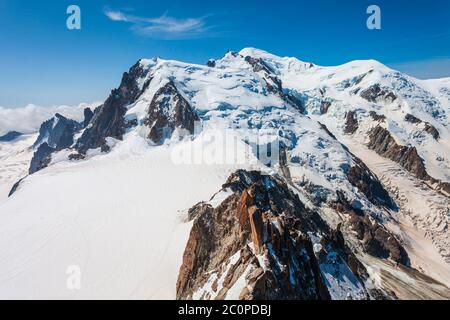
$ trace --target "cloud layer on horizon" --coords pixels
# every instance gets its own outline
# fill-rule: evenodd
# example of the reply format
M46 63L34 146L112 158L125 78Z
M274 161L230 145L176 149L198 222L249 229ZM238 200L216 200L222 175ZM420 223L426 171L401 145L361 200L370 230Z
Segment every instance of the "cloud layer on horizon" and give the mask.
M10 108L0 107L0 136L5 134L10 131L17 131L23 133L30 133L38 131L43 122L53 117L57 112L64 116L77 121L82 121L84 117L83 112L85 107L95 108L102 103L95 103L93 104L81 104L77 106L59 106L45 107L33 105L31 104L24 107L14 108Z

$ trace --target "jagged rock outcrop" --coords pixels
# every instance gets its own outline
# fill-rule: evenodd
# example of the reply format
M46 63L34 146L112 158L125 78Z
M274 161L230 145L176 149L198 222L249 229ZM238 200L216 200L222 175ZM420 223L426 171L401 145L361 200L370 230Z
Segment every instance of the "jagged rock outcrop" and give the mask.
M369 114L374 121L384 122L386 118L386 116L384 115L380 115L374 111L370 111Z
M21 133L16 131L11 131L2 136L0 136L0 142L9 142L13 141L24 134Z
M283 88L281 80L273 74L273 70L263 59L259 58L254 58L250 56L247 56L243 59L252 66L254 72L258 73L261 72L264 74L264 78L268 92L275 94L279 94L283 97Z
M415 147L403 146L398 145L388 130L378 125L369 132L369 136L370 140L368 144L369 148L375 151L380 155L398 163L407 170L412 173L418 178L422 180L429 180L430 178L427 172L422 158L419 156Z
M94 115L94 112L89 108L85 108L84 111L84 117L83 124L83 128L86 128L89 124Z
M359 126L356 112L354 111L349 111L346 116L346 122L345 126L344 131L346 134L351 134L355 133L358 129Z
M376 103L379 102L385 102L390 103L394 102L397 98L396 94L391 91L387 89L382 88L379 84L375 84L362 91L360 94L361 97L370 102Z
M368 276L364 266L339 237L339 230L332 231L317 213L307 209L282 179L275 176L263 176L260 172L240 170L230 176L221 192L233 192L215 208L210 203L201 202L189 210L188 217L194 220L193 225L185 251L177 283L177 299L213 299L236 298L247 300L260 299L365 299L374 297L374 293L363 286ZM386 297L385 293L376 292L380 296ZM336 281L333 285L328 281Z
M53 118L44 122L41 126L39 131L39 135L33 146L36 150L30 163L29 174L32 174L46 167L51 161L51 153L71 147L74 143L74 137L77 132L82 129L82 124L58 114L56 114Z
M273 74L274 70L261 58L254 58L250 56L247 56L243 59L253 67L253 71L256 72L264 71L265 73L269 74Z
M420 119L410 114L407 114L405 117L405 121L415 124L420 124L424 123L424 128L425 132L429 133L435 140L438 140L440 137L439 131L432 125L430 123L426 122L424 122Z
M405 117L405 121L415 124L423 123L421 122L423 121L414 116L410 114L407 114Z
M75 135L89 124L94 114L90 108L84 108L84 120L80 123L65 117L58 113L52 118L41 124L38 137L33 146L36 150L30 163L29 174L32 174L48 166L51 161L51 153L72 147L75 142Z
M170 137L175 129L179 129L187 131L190 135L194 133L195 122L199 121L198 115L188 102L179 92L172 81L170 81L156 92L150 105L148 111L148 115L143 123L149 127L149 131L148 138L158 144L162 143L165 139Z
M252 66L254 72L258 73L262 73L266 84L267 91L271 93L279 96L283 101L299 110L301 113L305 113L305 107L302 101L294 94L288 90L284 90L282 82L275 74L274 70L261 58L254 58L250 56L247 56L243 59Z
M369 140L368 147L376 152L380 155L393 161L399 164L417 178L426 182L434 189L441 192L444 196L450 197L450 183L445 181L441 181L429 175L427 171L423 160L419 155L415 147L398 145L387 129L378 126L369 131Z
M390 209L396 210L397 206L379 180L361 160L353 155L353 160L355 161L355 165L350 168L347 173L347 177L349 182L365 195L369 201L378 206L383 206Z
M45 168L46 168L51 161L51 154L57 150L57 149L50 147L47 142L43 142L37 149L34 154L30 164L29 173L30 174L36 173L36 172Z
M21 178L23 179L18 180L12 187L8 195L8 198L12 196L19 188L21 184L25 178Z
M32 147L36 148L42 144L42 143L47 142L48 146L57 150L61 150L70 147L74 142L74 134L79 131L82 127L82 125L75 121L67 118L57 113L53 118L44 122L41 126L39 131L39 135L36 141Z
M318 122L321 127L332 139L337 140L336 136L329 130L327 126L319 122Z
M404 122L405 110L433 124L447 138L447 104L444 96L438 94L437 80L427 83L400 76L374 61L357 61L338 67L320 67L291 58L280 58L252 47L201 66L170 60L143 60L125 74L120 85L102 106L85 112L85 117L75 135L61 136L58 145L71 145L57 154L44 135L33 160L33 172L57 161L57 166L15 184L10 194L14 198L0 203L7 216L20 216L5 222L2 233L5 252L17 252L28 267L18 274L8 263L0 264L0 268L18 296L37 292L32 278L39 269L43 291L36 294L43 296L67 295L62 290L45 286L54 276L47 266L49 260L59 266L61 255L53 254L58 243L81 243L90 251L91 263L107 267L98 271L111 279L109 287L89 286L79 293L85 297L97 297L107 290L110 297L162 298L175 294L178 299L343 299L448 298L450 294L438 281L448 284L449 240L448 200L435 190L450 193L450 185L419 181L390 161L382 159L360 144L370 138L367 132L378 125L390 132L373 132L372 147L385 156L391 156L417 172L422 169L445 178L449 164L446 141L433 141L425 131L437 135L424 121L413 124ZM32 156L27 138L15 143L1 143L1 186L9 186L26 175L27 161ZM181 168L166 161L179 146L214 155L227 156ZM114 223L79 237L77 230L60 219L75 214L82 230L90 230L99 210L114 218ZM211 200L196 204L185 214L186 203L194 204L205 191L212 195L218 178L229 174L229 159L232 167L245 167L264 172L239 170L231 175ZM202 135L177 139L194 132L193 123L200 117L204 123ZM126 255L130 260L117 261L117 255L141 244L148 248ZM165 245L181 239L185 249L184 255L178 250L164 250ZM122 272L132 269L126 282L140 284L139 288L123 285ZM52 196L36 198L36 190L44 187L47 195L58 195L58 202ZM149 138L158 145L171 136L170 147L147 145ZM136 234L132 237L117 237L125 226ZM152 212L144 217L129 214L124 208L137 212ZM32 223L32 236L18 241ZM81 164L70 163L65 157L73 151L68 160L86 159ZM182 262L178 277L173 267L175 261ZM110 156L98 156L99 149L105 152L114 147ZM171 189L169 201L161 201L167 188ZM181 185L198 177L187 191ZM220 129L226 130L226 139L217 139ZM81 252L74 250L72 260L76 262ZM80 137L79 141L68 143L69 137ZM162 170L164 183L156 182ZM59 236L48 238L48 230ZM36 214L30 204L39 207Z
M103 105L99 107L94 114L88 126L76 144L76 148L82 155L89 149L102 148L103 152L109 150L106 141L106 137L110 137L121 140L128 124L124 118L126 111L126 107L136 101L140 95L148 86L151 80L150 78L141 88L137 80L145 76L147 71L139 61L128 72L124 73L120 86L113 90Z
M351 216L349 222L353 230L356 234L357 239L361 241L365 252L376 257L390 260L408 267L410 263L408 255L406 251L394 235L379 223L359 209L351 206L351 205L342 193L337 191L338 200L330 204L337 212Z
M427 122L425 124L425 131L431 135L435 140L438 140L440 138L440 134L438 130L433 126Z

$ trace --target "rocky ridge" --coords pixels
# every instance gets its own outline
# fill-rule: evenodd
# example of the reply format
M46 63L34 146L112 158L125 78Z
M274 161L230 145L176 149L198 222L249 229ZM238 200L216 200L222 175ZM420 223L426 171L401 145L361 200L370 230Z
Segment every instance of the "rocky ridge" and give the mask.
M398 296L390 288L374 282L365 256L390 264L406 273L423 272L413 268L401 234L392 229L403 204L384 180L373 173L372 168L340 142L343 133L351 143L363 136L367 149L395 162L445 196L450 194L448 183L445 179L447 158L439 149L426 149L426 143L444 147L448 134L445 125L446 109L439 99L430 96L414 81L391 71L370 60L347 69L320 67L291 58L280 58L255 49L245 49L239 53L230 52L220 60L210 60L206 67L158 59L138 61L122 78L121 84L96 111L85 110L85 121L78 123L59 115L43 124L35 145L36 151L30 166L30 175L50 165L54 151L69 150L71 154L66 161L89 161L89 151L110 152L116 141L127 142L131 134L140 137L151 147L178 142L170 139L175 133L195 139L194 122L227 128L245 136L244 141L256 150L266 147L271 143L258 141L263 136L275 137L282 147L281 157L264 163L257 154L261 166L274 169L273 175L262 175L260 171L238 171L230 176L218 194L228 195L221 203L201 202L189 210L189 219L193 224L177 283L177 299L220 299L232 297L244 299L394 299ZM436 239L445 243L445 229ZM405 115L406 105L415 112ZM431 176L430 169L438 173L439 179ZM16 183L11 194L18 189Z
M327 300L333 298L349 299L396 298L394 294L374 288L370 283L369 276L366 269L346 244L339 229L332 230L316 212L308 210L281 178L274 176L265 176L258 172L238 171L230 176L220 192L230 192L229 196L215 208L207 203L199 203L189 210L189 216L194 222L184 255L177 286L177 299L212 299L237 298L246 300L275 299L302 299Z

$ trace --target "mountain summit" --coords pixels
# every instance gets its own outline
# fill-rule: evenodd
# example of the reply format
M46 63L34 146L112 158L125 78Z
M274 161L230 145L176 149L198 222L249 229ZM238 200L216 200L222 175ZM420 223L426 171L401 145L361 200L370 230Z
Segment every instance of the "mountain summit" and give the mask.
M121 83L99 107L85 112L85 120L79 123L59 115L43 124L38 139L31 148L35 155L29 175L15 184L9 200L0 201L0 232L5 240L0 248L14 257L0 263L0 297L40 298L47 297L69 298L286 299L450 299L450 213L450 86L448 80L418 80L391 69L374 60L350 62L341 66L325 67L293 58L280 57L258 49L246 48L238 52L228 52L222 58L199 65L160 59L141 59L123 75ZM83 271L83 289L75 293L66 289L65 271L71 264ZM14 274L20 265L21 274Z

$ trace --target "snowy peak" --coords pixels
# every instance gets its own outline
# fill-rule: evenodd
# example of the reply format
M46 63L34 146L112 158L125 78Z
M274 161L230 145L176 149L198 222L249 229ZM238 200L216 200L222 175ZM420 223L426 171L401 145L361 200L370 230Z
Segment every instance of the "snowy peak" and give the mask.
M248 56L254 58L263 59L267 64L271 65L274 69L297 68L297 70L308 69L314 66L312 63L300 61L299 59L292 57L280 57L263 50L258 49L254 48L244 48L238 53L244 58Z
M440 283L450 284L450 239L449 234L450 178L449 87L446 81L421 81L392 70L376 61L354 61L337 67L325 67L287 57L280 57L252 47L237 52L228 52L223 58L200 65L161 59L141 59L123 74L120 84L94 112L87 110L82 124L57 115L42 125L29 173L43 170L18 182L13 190L15 194L0 206L7 214L30 212L26 199L34 199L48 219L33 219L43 234L36 233L32 243L48 243L46 222L59 227L60 204L73 204L75 194L79 207L67 208L69 225L74 216L85 230L93 230L92 260L102 257L99 270L111 268L109 276L124 297L162 290L172 298L187 299L239 298L244 299L365 299L435 297L450 297L450 290ZM130 260L117 261L116 247L124 247L130 258L141 257L137 274L129 273ZM9 243L14 243L21 225L14 225L16 219L9 219L11 224L1 229ZM60 195L60 200L34 196L44 186L43 193ZM122 270L133 280L133 284L119 285ZM118 236L125 231L131 236L123 246ZM107 228L101 229L89 219L98 217L97 223L109 223ZM150 290L154 279L165 279L154 290ZM78 246L78 239L87 239L83 236L67 242ZM185 181L195 181L186 193ZM53 264L51 253L42 259ZM22 257L35 256L34 252L23 252ZM168 251L161 243L176 247ZM17 276L19 282L30 278ZM112 247L110 241L121 244ZM70 250L63 250L72 258Z
M75 134L83 128L83 124L67 118L58 113L56 113L54 117L43 123L40 128L38 137L33 146L35 152L31 161L29 170L29 174L32 174L48 166L51 160L51 154L57 151L69 148L74 144ZM85 113L88 118L89 116L89 108L85 108Z
M75 121L67 118L56 112L55 116L42 124L39 131L39 136L34 144L34 148L39 147L42 143L46 142L50 147L61 150L70 147L73 143L73 136L75 132L81 129L82 125Z
M144 121L144 124L149 128L148 138L157 144L161 143L166 139L171 137L174 130L184 130L189 134L193 134L195 122L200 120L198 116L189 103L179 92L172 81L169 81L165 86L161 88L156 92L148 109L148 115Z
M104 103L93 116L88 126L76 143L76 149L82 154L91 149L95 149L100 147L107 151L106 138L111 137L111 138L122 139L126 129L129 124L124 118L127 109L126 107L136 101L149 84L151 80L144 81L152 64L152 60L140 60L125 73L124 72L120 85L117 89L112 90L110 95Z

